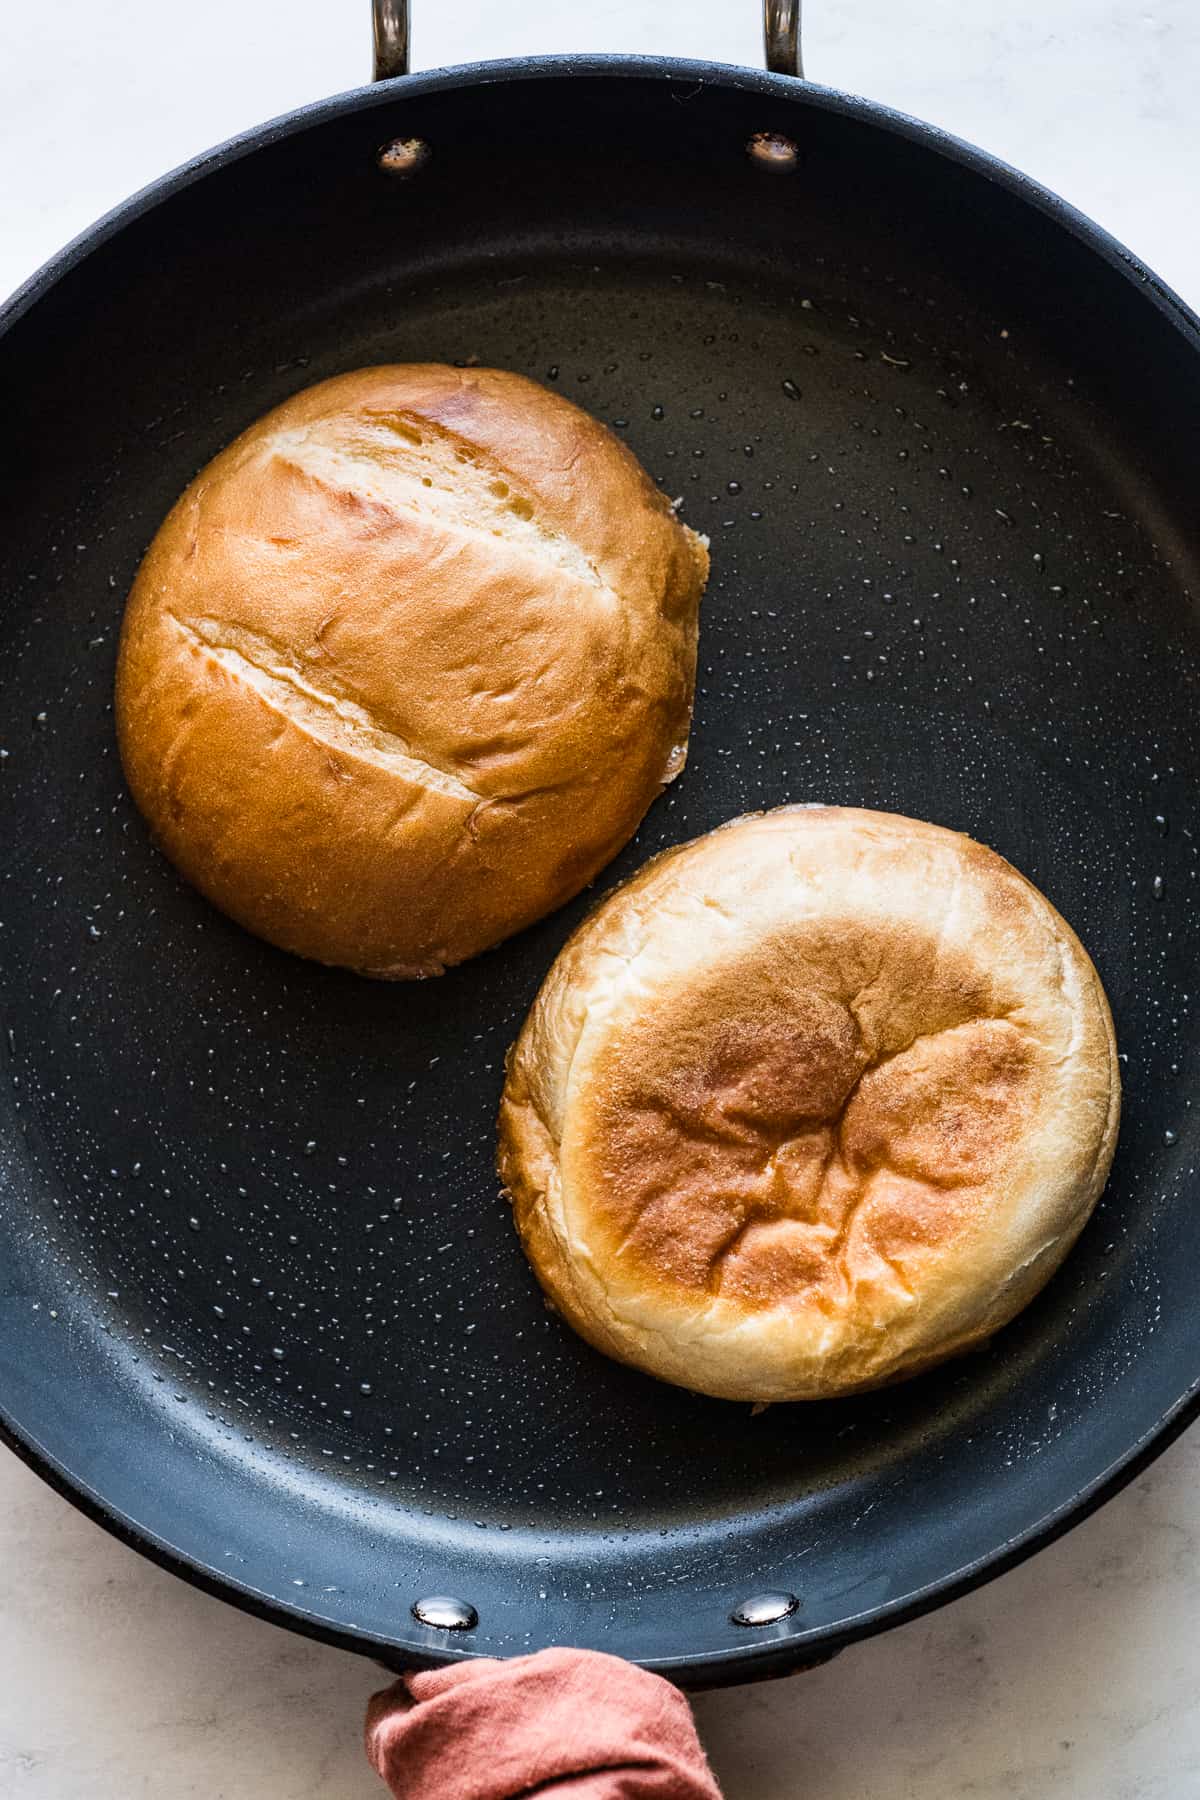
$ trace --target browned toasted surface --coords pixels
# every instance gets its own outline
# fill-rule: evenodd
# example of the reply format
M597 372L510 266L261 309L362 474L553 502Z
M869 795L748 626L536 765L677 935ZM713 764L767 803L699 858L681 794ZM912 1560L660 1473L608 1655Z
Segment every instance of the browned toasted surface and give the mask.
M166 853L211 900L258 934L302 955L388 977L438 972L532 921L574 894L626 841L661 785L682 767L690 718L698 610L708 557L628 451L597 421L532 382L505 372L408 364L357 371L305 390L255 424L199 474L168 517L145 558L127 606L118 668L116 725L130 788Z
M657 860L593 914L552 969L512 1055L501 1116L501 1167L528 1253L555 1302L594 1344L667 1379L727 1397L764 1400L824 1396L894 1378L983 1339L1028 1302L1068 1250L1101 1190L1115 1143L1120 1091L1108 1005L1087 954L1048 902L1004 860L969 839L916 821L846 809L790 808L739 822Z

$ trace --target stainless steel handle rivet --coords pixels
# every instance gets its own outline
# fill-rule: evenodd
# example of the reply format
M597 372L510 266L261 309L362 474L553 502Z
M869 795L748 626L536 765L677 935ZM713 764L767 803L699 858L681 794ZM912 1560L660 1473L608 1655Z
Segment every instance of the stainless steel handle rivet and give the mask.
M759 166L774 172L785 173L795 170L799 162L799 152L795 142L781 134L761 130L752 136L746 145L748 156Z
M428 160L431 153L428 144L420 138L393 139L380 147L376 156L377 165L385 173L396 176L409 176L421 168Z
M421 1624L437 1629L451 1631L472 1631L478 1623L478 1613L473 1605L450 1596L434 1595L415 1601L411 1607L412 1614Z
M734 1608L730 1615L731 1623L746 1628L756 1628L778 1623L799 1609L798 1597L788 1592L778 1591L764 1593L749 1597Z

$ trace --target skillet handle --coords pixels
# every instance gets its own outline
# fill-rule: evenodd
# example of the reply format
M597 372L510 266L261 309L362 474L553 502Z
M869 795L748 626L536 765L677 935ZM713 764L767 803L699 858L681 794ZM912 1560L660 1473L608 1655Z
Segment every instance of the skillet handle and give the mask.
M408 74L410 50L410 19L409 0L372 0L374 41L374 80L389 80ZM800 0L763 0L765 58L768 69L774 72L803 78L800 32Z
M406 75L409 70L410 46L409 0L372 0L374 49L374 81L383 81Z
M801 42L801 0L764 0L764 51L767 68L772 72L804 79Z

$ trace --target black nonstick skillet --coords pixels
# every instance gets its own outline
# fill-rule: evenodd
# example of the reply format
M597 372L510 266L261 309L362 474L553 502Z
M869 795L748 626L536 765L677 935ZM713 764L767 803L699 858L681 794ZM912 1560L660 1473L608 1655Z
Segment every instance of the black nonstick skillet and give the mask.
M380 0L378 84L272 122L168 177L101 222L14 297L0 325L4 531L0 534L0 1024L0 1418L12 1447L96 1519L177 1572L266 1617L399 1664L575 1643L613 1650L698 1685L780 1672L939 1603L1045 1544L1119 1487L1195 1414L1200 1393L1198 1111L1200 680L1200 326L1175 297L1105 234L1024 177L925 125L798 78L794 18L769 5L770 74L685 61L538 59L403 76L405 19ZM761 1413L670 1389L596 1356L548 1313L520 1251L492 1166L503 1055L557 948L595 896L658 850L746 810L799 799L894 809L975 833L1029 874L1077 928L1108 985L1124 1059L1125 1123L1109 1189L1077 1249L1041 1299L983 1353L875 1397ZM378 985L287 958L216 915L154 851L123 787L113 739L110 686L121 607L139 558L176 494L219 446L295 389L344 368L404 358L496 363L554 385L619 431L714 547L688 770L590 895L489 955L424 985Z

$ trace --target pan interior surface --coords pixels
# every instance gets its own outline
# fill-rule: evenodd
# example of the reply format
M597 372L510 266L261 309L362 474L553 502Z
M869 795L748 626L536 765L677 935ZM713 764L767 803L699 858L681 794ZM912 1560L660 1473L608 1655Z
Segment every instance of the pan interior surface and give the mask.
M0 1405L17 1445L100 1515L173 1562L285 1621L397 1657L514 1653L555 1642L589 1643L705 1681L817 1654L947 1592L1057 1526L1195 1396L1197 974L1200 358L1193 326L1134 271L1012 183L838 104L756 77L725 83L646 72L405 87L328 115L169 191L37 295L0 341L7 521L0 548L3 1096L0 1102ZM897 810L973 833L1018 865L1070 920L1100 968L1115 1014L1127 1103L1112 1180L1079 1246L1045 1294L984 1352L881 1395L759 1413L665 1387L596 1356L543 1307L494 1177L494 1122L506 1050L557 949L597 896L655 852L747 810L803 799ZM713 547L688 769L590 893L499 950L424 985L376 985L288 958L236 929L185 887L151 845L123 786L112 735L111 688L120 609L141 555L176 494L221 444L296 388L347 367L412 358L503 365L547 382L615 427ZM460 1637L416 1623L411 1603L434 1592L469 1601L480 1622ZM775 1588L800 1596L791 1616L751 1632L728 1617L746 1596ZM380 143L421 137L431 153L404 179L375 166ZM746 150L759 130L788 133L796 153L782 174Z

